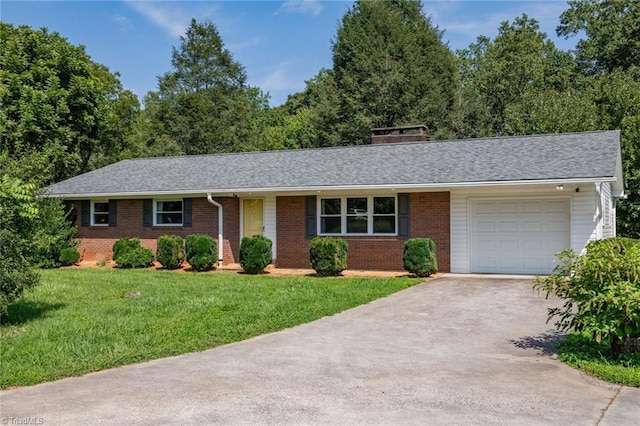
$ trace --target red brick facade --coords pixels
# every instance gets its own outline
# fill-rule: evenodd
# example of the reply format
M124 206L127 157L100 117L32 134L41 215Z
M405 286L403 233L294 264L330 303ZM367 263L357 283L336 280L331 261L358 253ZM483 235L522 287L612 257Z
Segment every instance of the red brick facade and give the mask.
M99 226L81 226L80 220L81 214L77 215L77 224L78 231L76 235L80 242L79 250L83 260L107 260L111 259L113 244L120 238L140 238L143 246L152 249L155 253L157 237L166 234L179 235L183 237L192 234L208 234L217 239L218 231L218 215L217 208L209 203L205 198L194 198L192 205L192 218L193 226L189 227L159 226L143 227L143 199L126 199L117 201L117 225L113 227ZM239 255L239 198L215 198L223 207L224 213L223 231L224 235L224 263L235 263ZM79 214L81 206L77 201L74 204Z
M450 199L449 192L429 192L410 194L409 221L409 238L424 237L431 238L436 243L439 271L450 271ZM277 198L276 214L277 246L277 266L284 268L309 268L309 239L305 237L305 196L283 196ZM357 236L351 237L341 237L349 242L347 263L350 269L385 270L403 270L402 257L404 240L394 237Z
M217 238L218 230L217 208L207 202L206 198L194 198L192 204L192 227L143 226L143 199L117 200L117 226L80 226L80 213L77 219L78 230L77 237L80 241L79 249L83 260L110 260L112 245L120 238L140 238L143 245L155 251L157 238L165 233L185 237L190 234L207 234ZM450 271L450 197L448 192L410 193L409 204L409 238L426 237L433 239L437 248L439 271ZM286 268L309 268L309 240L306 236L305 196L278 196L276 202L277 267ZM349 243L348 263L349 269L388 270L403 270L402 255L404 240L394 236L344 236ZM224 263L236 263L239 258L240 227L240 203L237 197L215 198L224 208ZM75 206L80 211L80 203L76 201Z

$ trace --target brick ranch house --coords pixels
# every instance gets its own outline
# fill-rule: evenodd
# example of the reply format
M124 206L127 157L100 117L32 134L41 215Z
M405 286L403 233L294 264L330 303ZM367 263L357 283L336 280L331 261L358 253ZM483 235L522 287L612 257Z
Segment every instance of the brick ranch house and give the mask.
M532 274L551 272L555 264L554 254L569 246L580 253L590 240L615 236L616 199L624 197L619 131L437 141L405 142L393 143L395 135L377 137L384 143L345 147L136 159L124 160L47 187L46 196L64 199L76 206L79 248L84 260L109 259L113 242L122 237L140 237L144 246L154 249L159 235L207 233L222 241L223 265L237 262L241 237L261 233L273 241L274 265L285 268L309 268L308 243L313 236L337 236L349 242L348 264L351 269L402 270L402 244L407 238L426 237L435 240L440 271L463 273L499 273Z

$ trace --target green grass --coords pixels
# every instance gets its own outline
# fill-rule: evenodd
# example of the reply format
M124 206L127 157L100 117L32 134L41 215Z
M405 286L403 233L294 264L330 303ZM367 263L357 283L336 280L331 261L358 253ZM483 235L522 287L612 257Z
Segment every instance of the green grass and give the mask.
M351 308L417 284L422 280L405 278L323 278L296 276L279 277L240 275L231 273L199 274L149 270L84 269L41 270L42 283L9 307L9 313L0 326L0 357L2 364L0 375L0 388L29 385L157 358L198 351L304 323ZM140 291L140 297L127 298L123 296L130 291Z
M603 380L613 383L636 387L640 387L640 353L632 354L623 354L616 360L612 359L608 346L591 340L582 334L573 333L568 336L567 340L558 345L558 358L562 361L572 366L588 373Z

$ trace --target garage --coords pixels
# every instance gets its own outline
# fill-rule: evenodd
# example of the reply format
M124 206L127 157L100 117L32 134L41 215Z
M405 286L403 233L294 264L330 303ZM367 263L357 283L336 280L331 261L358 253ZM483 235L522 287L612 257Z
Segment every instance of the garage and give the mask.
M533 274L546 274L551 272L556 265L555 254L564 249L570 247L570 204L568 198L533 199L492 199L471 201L471 209L470 234L471 238L470 263L472 273Z

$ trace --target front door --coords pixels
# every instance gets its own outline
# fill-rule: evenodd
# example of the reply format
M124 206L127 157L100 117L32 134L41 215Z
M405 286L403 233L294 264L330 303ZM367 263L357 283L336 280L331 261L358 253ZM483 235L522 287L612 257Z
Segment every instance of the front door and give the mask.
M243 213L243 226L242 237L250 237L254 235L263 235L263 199L243 199L242 201Z

